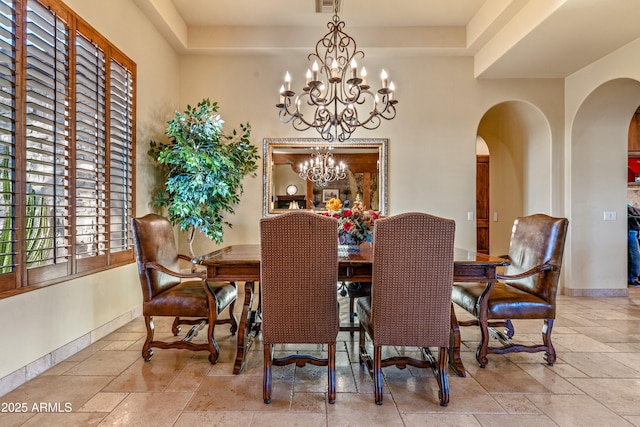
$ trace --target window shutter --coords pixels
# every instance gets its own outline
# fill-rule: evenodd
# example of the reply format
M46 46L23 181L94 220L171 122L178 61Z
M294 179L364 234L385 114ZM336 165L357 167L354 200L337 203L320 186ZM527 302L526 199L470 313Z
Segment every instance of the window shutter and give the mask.
M133 102L134 98L132 70L119 63L115 59L111 59L110 72L110 184L110 250L112 258L116 260L120 258L129 259L133 257L132 246L132 238L129 222L133 215L133 165L134 119Z
M0 4L0 290L10 289L14 287L15 273L17 263L16 254L17 249L16 232L16 219L14 207L16 203L14 194L15 188L15 177L13 171L15 167L15 109L16 87L16 68L15 29L16 15L12 1L2 0Z
M135 63L59 0L0 0L0 298L20 292L19 288L47 285L134 261L130 221L135 214Z
M78 259L90 257L103 257L104 261L96 263L106 265L106 205L107 201L106 178L106 85L105 54L102 50L79 33L76 36L76 125L75 142L76 174L75 182L76 188L76 241L75 252ZM86 267L78 260L78 271L82 271Z
M60 18L34 0L27 2L26 47L26 171L25 258L27 269L45 266L58 266L47 269L46 276L50 279L68 274L69 246L69 117L68 27Z

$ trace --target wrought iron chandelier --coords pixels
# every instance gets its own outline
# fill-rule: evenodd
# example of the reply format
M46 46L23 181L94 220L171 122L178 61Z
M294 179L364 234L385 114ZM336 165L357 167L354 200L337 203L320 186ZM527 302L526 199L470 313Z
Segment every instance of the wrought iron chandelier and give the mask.
M299 176L304 179L308 180L315 183L321 187L326 187L329 182L344 179L346 176L346 166L343 161L336 165L332 153L328 151L326 152L322 152L312 153L310 161L306 161L302 164L299 165Z
M292 123L294 129L301 131L314 128L319 132L323 139L329 142L347 140L356 129L360 127L370 130L378 128L383 119L390 120L396 116L394 93L395 88L384 69L381 73L382 86L376 93L372 92L366 80L367 74L363 66L358 77L356 57L363 59L365 53L357 49L355 40L343 31L345 24L338 16L339 0L334 0L334 14L331 22L327 24L329 31L316 45L316 52L308 55L309 62L314 59L312 70L307 70L306 83L299 95L291 89L291 77L287 71L285 81L280 90L280 100L276 106L279 110L279 120L284 123Z

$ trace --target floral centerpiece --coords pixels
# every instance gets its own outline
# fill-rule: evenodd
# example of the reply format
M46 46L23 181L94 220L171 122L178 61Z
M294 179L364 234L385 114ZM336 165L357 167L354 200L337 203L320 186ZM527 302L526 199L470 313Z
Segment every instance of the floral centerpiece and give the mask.
M322 215L337 218L339 223L338 228L338 240L340 245L356 246L366 241L371 241L373 234L373 227L378 216L376 212L372 210L365 211L361 202L359 201L354 202L353 207L344 206L340 199L332 198L326 204L327 212Z

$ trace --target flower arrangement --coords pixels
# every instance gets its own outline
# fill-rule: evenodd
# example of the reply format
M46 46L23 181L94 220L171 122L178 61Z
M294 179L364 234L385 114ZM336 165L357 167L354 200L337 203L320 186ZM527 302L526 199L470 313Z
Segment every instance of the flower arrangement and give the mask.
M361 201L356 201L351 208L344 206L340 199L332 198L326 204L327 212L322 215L337 218L339 223L338 228L339 245L358 245L366 241L371 241L373 228L378 215L374 210L364 211Z

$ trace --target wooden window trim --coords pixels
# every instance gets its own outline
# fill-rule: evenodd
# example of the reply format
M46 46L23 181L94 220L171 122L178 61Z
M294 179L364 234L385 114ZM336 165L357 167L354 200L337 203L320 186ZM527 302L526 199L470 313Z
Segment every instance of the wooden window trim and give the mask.
M137 69L135 63L60 0L13 0L16 21L14 30L15 80L14 152L12 201L14 205L16 229L14 251L18 254L17 265L14 271L0 275L0 299L114 268L120 267L134 262L133 244L130 238L129 219L135 216L136 170L135 166L136 92ZM66 227L69 241L67 256L69 262L38 267L27 268L25 262L25 230L24 223L26 216L26 152L27 148L26 131L26 69L27 59L26 44L27 36L26 13L28 1L36 2L56 15L66 26L68 37L66 54L69 58L67 83L68 101L67 110L69 114L67 128L69 144L68 153L68 217L69 223ZM86 257L78 257L75 250L76 240L76 185L75 181L76 101L76 36L78 32L104 52L106 75L105 91L106 95L105 117L105 169L106 181L104 185L106 197L104 211L106 243L104 253ZM125 249L111 252L112 239L110 215L110 163L111 159L110 116L111 64L113 60L128 71L131 83L130 99L131 110L125 112L128 125L126 145L131 147L130 157L125 158L132 163L126 169L131 181L125 179L123 189L131 188L131 194L125 197L123 212L127 220L124 227L119 215L116 224L118 233L125 232Z

